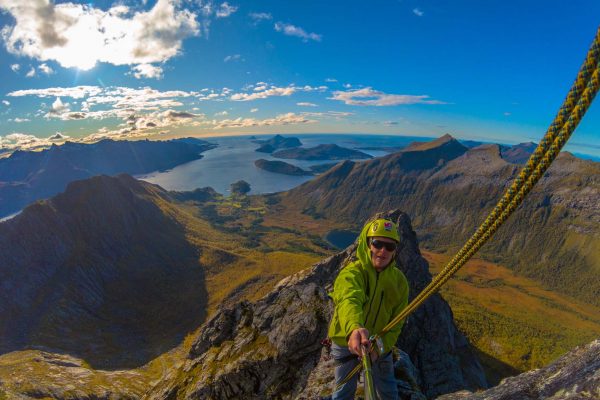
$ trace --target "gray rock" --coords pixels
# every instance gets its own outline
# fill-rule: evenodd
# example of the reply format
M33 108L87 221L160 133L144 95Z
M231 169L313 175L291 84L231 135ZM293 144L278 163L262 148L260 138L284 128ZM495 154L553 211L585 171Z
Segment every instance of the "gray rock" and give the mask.
M253 399L315 399L331 392L333 381L333 368L320 343L327 334L327 327L333 311L333 305L327 295L343 262L353 255L354 245L344 251L316 264L311 268L282 280L272 292L254 304L245 302L220 311L205 324L184 365L169 378L152 388L146 396L150 399L230 399L234 398ZM428 397L463 389L477 389L487 386L482 368L463 335L456 329L447 303L436 294L410 317L398 345L406 352L416 367L413 380ZM398 263L409 279L412 297L431 280L426 262L420 255L416 238L407 215L398 210L387 216L398 222L403 245L398 254ZM408 392L419 396L419 392L408 382ZM414 400L420 397L405 397Z
M507 400L518 399L523 400L546 399L550 400L577 399L600 399L600 338L587 345L578 347L560 358L555 362L547 367L526 372L517 376L504 379L498 386L479 393L474 393L463 391L439 397L438 400Z

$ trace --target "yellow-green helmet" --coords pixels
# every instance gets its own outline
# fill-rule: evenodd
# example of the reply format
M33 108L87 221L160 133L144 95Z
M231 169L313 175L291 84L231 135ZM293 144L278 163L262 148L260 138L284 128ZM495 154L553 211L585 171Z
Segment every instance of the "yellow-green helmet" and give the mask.
M396 224L391 221L384 219L378 219L373 221L367 232L367 237L384 237L392 239L399 243L400 239L398 233Z

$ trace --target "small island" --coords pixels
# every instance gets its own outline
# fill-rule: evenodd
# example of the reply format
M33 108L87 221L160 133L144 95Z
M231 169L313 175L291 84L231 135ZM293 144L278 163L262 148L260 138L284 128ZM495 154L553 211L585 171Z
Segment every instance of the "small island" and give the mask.
M272 153L277 150L283 149L287 149L291 148L300 147L302 144L298 138L292 137L284 137L280 135L276 135L276 136L268 140L256 140L254 141L262 146L254 151L266 153Z
M369 159L373 157L360 151L345 148L332 144L325 144L310 148L298 148L282 150L272 153L273 157L286 159L309 160L335 160L358 159Z
M271 161L263 159L259 159L254 162L256 167L262 169L266 171L288 175L295 176L302 176L313 175L313 173L309 171L304 170L298 167L288 163L281 161Z

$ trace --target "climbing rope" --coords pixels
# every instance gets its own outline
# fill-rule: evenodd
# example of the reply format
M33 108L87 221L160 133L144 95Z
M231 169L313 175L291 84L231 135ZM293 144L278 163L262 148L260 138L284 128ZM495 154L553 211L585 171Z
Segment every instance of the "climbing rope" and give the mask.
M600 56L600 27L574 83L551 125L519 175L478 229L452 259L432 281L410 304L378 333L371 336L370 341L374 343L397 325L433 294L463 266L492 236L502 224L515 211L552 163L574 131L592 102L600 86L600 68L598 64ZM359 364L337 385L336 390L351 379L353 375L359 372L362 366Z

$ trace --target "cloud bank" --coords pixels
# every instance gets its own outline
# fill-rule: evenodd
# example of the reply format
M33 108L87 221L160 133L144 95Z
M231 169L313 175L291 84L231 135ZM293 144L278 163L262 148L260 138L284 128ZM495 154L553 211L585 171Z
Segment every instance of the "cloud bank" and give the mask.
M186 38L199 35L199 25L196 14L183 8L181 0L158 0L152 8L146 11L133 11L125 5L116 6L106 11L96 8L91 5L68 3L55 4L47 0L30 0L26 1L0 0L0 10L5 11L15 19L14 25L7 25L0 31L0 35L8 52L18 56L29 57L43 62L52 60L66 68L91 69L98 61L117 65L145 65L167 61L181 52L182 42Z
M400 105L423 104L446 104L445 102L434 100L430 100L428 95L407 95L389 94L366 87L368 88L346 91L334 91L332 99L342 101L347 105L364 106L391 106Z

